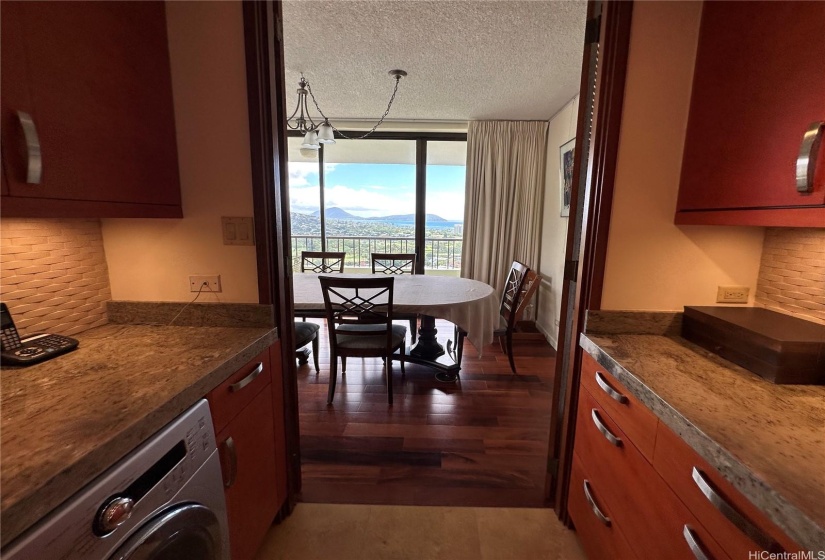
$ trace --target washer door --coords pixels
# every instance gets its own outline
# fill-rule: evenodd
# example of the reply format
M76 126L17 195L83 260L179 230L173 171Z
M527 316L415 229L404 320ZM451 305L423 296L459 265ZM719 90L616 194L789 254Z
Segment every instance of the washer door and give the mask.
M179 560L183 558L190 560L221 560L222 547L219 520L212 511L203 505L190 503L179 505L155 518L143 526L127 540L125 544L112 556L110 560Z

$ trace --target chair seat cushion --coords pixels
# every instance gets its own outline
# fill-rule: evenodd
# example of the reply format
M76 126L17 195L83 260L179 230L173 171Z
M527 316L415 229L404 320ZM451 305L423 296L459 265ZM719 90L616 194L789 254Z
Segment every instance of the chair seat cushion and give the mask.
M380 349L384 347L386 342L386 335L384 329L379 325L340 325L337 330L337 347L347 349ZM406 337L407 330L406 326L392 324L392 344L393 348L399 347ZM351 332L365 332L376 331L376 329L380 329L376 335L368 335L362 334L352 335L342 334L348 331Z
M320 328L318 324L310 322L297 321L294 322L295 328L295 342L296 348L300 348L313 340Z

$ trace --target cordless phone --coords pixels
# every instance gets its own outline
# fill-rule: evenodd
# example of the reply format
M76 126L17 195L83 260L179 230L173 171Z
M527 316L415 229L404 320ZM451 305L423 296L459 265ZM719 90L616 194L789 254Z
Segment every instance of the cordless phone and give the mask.
M61 335L42 333L29 336L21 339L14 324L10 313L5 303L0 303L1 328L0 335L0 341L2 348L0 359L5 365L29 365L49 359L77 348L79 342L75 339Z

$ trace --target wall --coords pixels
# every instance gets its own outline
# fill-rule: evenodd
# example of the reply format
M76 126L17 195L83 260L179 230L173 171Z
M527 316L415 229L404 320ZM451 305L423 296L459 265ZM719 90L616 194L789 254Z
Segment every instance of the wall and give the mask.
M71 335L107 323L106 302L111 299L111 294L99 220L60 220L5 218L0 223L0 282L2 286L2 299L8 306L20 334L25 335L43 332Z
M756 305L765 307L825 325L825 229L804 228L796 229L769 228L766 233L759 274L756 295Z
M252 216L253 212L242 13L240 2L167 2L166 6L184 216L183 220L103 220L103 235L109 267L113 299L143 301L184 301L194 297L189 289L188 276L194 274L221 274L223 292L218 296L204 293L198 301L258 302L255 247L249 246L225 246L222 241L221 216Z
M763 228L704 226L678 226L673 225L702 4L698 2L636 2L634 8L622 124L602 304L603 309L624 310L681 310L684 305L715 305L717 285L742 285L751 287L751 303L755 292L764 234Z
M579 99L578 94L550 119L548 134L548 147L541 241L541 249L539 270L542 278L537 297L536 325L555 349L557 345L558 327L561 305L563 284L561 280L563 275L568 222L569 218L560 216L560 146L575 137Z

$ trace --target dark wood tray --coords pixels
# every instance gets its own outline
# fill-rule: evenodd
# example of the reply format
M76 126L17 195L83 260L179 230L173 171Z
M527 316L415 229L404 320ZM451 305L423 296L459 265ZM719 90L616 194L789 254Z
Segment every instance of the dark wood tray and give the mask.
M766 309L753 307L689 307L685 306L682 327L682 337L777 384L825 384L825 326Z

